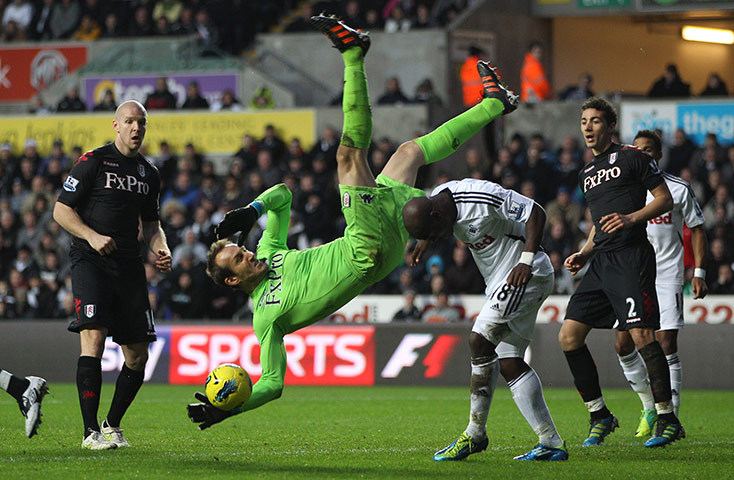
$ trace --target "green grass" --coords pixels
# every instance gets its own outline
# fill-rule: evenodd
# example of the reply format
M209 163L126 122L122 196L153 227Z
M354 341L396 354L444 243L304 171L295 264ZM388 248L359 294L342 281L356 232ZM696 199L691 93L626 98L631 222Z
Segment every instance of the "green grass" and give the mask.
M569 445L569 462L517 462L512 457L530 450L537 439L517 410L506 387L497 388L488 423L489 449L462 462L433 462L431 453L453 441L466 425L468 417L468 388L423 388L419 387L329 388L287 387L281 399L201 432L186 418L185 405L192 399L193 387L145 385L122 424L132 448L95 453L80 449L82 427L74 385L53 383L43 405L44 419L39 435L30 440L24 437L23 420L11 396L0 394L0 478L39 479L132 479L349 478L366 478L599 479L734 479L734 439L733 392L685 391L682 415L688 438L662 449L647 449L633 436L640 408L636 395L626 390L606 390L605 398L622 425L601 447L583 448L579 446L588 431L587 415L577 392L566 389L547 389L545 395L558 429ZM106 413L113 386L105 384L101 412Z

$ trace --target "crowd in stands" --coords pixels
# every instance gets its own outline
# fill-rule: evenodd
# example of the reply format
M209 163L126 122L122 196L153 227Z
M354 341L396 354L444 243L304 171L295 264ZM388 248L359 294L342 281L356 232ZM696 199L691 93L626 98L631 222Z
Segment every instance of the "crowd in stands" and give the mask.
M216 225L227 210L247 204L267 188L282 181L294 192L288 245L294 249L318 245L340 236L344 228L335 181L336 151L341 133L332 127L325 128L309 151L296 138L282 139L272 124L259 134L243 134L241 146L228 161L226 175L217 175L213 162L189 143L181 152L173 152L167 142L161 142L159 154L150 156L161 172L162 188L160 213L173 257L173 270L163 276L149 263L147 269L151 301L158 319L216 319L247 318L249 312L244 298L235 291L215 286L205 275L205 255ZM39 152L35 140L28 137L19 156L13 155L15 145L0 144L0 318L66 318L73 314L68 255L69 235L55 223L50 212L69 169L82 152L76 145L69 151L61 141L54 142L50 152ZM565 257L579 248L591 225L577 183L578 172L590 153L571 135L558 146L549 145L540 133L527 138L515 134L490 160L473 148L462 149L464 166L449 172L437 169L419 179L419 187L428 190L453 178L472 177L492 180L508 188L516 189L545 207L548 216L543 245L556 270L555 294L570 294L576 280L561 266ZM709 135L703 145L694 145L680 129L666 143L662 167L690 182L704 211L711 252L706 270L710 293L734 294L731 250L725 246L734 244L734 201L730 190L734 180L734 146L722 147L714 135ZM458 294L481 294L485 286L466 245L448 238L426 254L422 263L415 267L402 266L365 293L406 295L406 319L410 318L409 296L431 297L433 307L462 311L451 303ZM376 174L397 147L390 138L375 139L368 159ZM253 249L264 225L260 224L247 236L246 246ZM693 265L689 251L687 266Z

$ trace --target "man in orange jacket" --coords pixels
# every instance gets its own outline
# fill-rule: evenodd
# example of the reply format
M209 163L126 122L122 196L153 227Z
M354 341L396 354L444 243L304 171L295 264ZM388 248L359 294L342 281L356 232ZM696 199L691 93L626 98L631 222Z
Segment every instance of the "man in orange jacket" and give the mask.
M480 47L473 45L468 48L468 55L461 68L460 73L460 77L462 85L463 102L464 106L469 107L476 105L483 99L483 90L482 81L476 69L477 62L481 60L485 53Z
M524 58L521 71L521 101L525 103L539 102L552 98L553 94L551 87L547 79L544 68L541 62L542 50L541 42L533 41L530 45L527 53Z

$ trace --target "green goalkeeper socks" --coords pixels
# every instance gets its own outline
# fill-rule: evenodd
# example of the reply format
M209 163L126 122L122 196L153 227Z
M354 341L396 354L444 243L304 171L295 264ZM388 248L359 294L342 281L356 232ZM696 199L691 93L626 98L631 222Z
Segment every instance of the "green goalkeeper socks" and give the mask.
M361 48L350 48L342 53L345 65L344 74L343 109L344 115L341 144L345 146L362 149L368 149L372 133L372 117L368 91L367 80L364 68L364 56Z
M485 98L480 103L441 125L433 131L415 140L422 150L427 164L441 160L451 154L460 146L485 126L502 114L504 107L500 100L493 98Z

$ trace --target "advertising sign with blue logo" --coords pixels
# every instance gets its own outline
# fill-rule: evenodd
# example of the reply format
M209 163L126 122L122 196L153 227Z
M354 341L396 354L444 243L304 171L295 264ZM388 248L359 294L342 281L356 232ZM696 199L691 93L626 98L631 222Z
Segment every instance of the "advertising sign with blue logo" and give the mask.
M702 145L707 133L715 133L720 143L725 144L730 144L734 139L734 102L724 102L710 103L679 103L677 110L677 122L679 127L683 129L692 141L697 144Z

